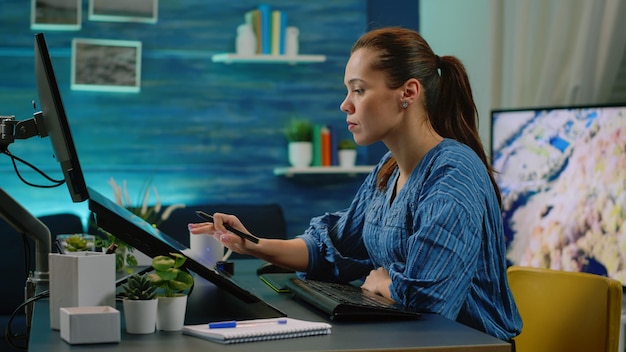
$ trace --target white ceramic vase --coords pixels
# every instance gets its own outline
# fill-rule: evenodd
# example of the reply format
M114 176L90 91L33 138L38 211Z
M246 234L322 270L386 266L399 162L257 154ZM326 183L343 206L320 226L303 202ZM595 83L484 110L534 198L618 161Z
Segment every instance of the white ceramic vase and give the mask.
M181 294L173 297L168 297L158 296L158 303L156 329L164 331L178 331L183 328L186 311L187 299L187 295Z
M239 55L254 55L256 52L257 43L256 42L256 37L253 30L252 26L248 24L242 24L237 27L236 46L236 53Z
M286 28L285 55L290 56L297 56L299 51L299 29L296 27L290 26Z
M289 163L294 167L308 167L311 165L313 154L312 142L288 142L288 155Z
M130 334L150 334L155 332L157 317L158 300L156 298L151 300L133 300L123 299L124 317L126 331Z
M357 151L354 149L342 149L338 151L338 156L339 166L345 168L354 167L356 163Z

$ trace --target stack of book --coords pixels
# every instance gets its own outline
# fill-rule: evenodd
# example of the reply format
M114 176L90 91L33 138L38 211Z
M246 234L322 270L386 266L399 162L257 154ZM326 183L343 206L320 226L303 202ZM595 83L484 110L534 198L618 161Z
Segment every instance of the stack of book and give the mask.
M327 125L317 124L313 126L313 155L312 166L331 166L338 165L338 133L335 126Z
M257 45L257 54L270 55L285 55L285 42L287 22L287 14L280 10L272 9L268 4L262 4L255 8L245 13L245 22L251 25L255 32Z

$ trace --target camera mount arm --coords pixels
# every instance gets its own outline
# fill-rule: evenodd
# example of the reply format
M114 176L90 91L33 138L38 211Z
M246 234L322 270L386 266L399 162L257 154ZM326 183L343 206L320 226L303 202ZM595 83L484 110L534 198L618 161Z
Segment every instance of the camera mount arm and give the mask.
M17 121L14 116L0 116L0 150L6 150L7 146L15 141L15 139L27 139L37 135L43 138L49 135L45 125L44 120L43 113L40 111L33 114L33 117L27 120Z

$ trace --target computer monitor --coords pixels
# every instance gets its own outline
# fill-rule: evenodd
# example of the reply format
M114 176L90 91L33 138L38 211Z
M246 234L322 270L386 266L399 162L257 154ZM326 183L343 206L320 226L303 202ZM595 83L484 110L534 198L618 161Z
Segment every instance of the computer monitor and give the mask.
M246 304L236 312L231 311L227 314L240 314L234 316L250 318L266 318L284 316L282 312L261 300L253 293L241 287L235 280L224 273L218 271L195 254L188 248L154 227L122 206L114 202L86 185L59 92L43 34L37 34L35 48L37 80L45 122L57 157L62 166L73 201L81 201L89 199L89 208L94 214L97 225L148 256L166 255L171 252L181 253L188 258L184 266Z
M496 180L501 190L503 201L502 213L508 246L507 255L510 264L598 274L614 278L626 285L626 104L606 106L584 106L494 110L491 115L492 129L491 155Z
M89 198L89 208L95 215L95 219L98 226L111 233L121 240L150 257L172 253L179 253L186 257L185 267L222 289L246 304L238 307L228 312L232 318L236 315L250 319L255 318L271 318L284 316L284 313L263 301L253 293L247 290L237 283L231 275L216 269L213 265L185 246L122 206L112 201L88 186Z
M42 111L35 114L32 120L21 121L6 130L12 135L7 137L7 143L12 143L16 137L21 140L38 134L42 137L49 136L57 160L60 164L64 174L64 178L73 202L80 202L86 200L88 193L60 95L44 36L41 32L35 35L34 51L35 55L35 72L38 94ZM48 275L48 254L51 250L51 237L49 229L11 197L0 187L0 215L19 232L27 235L35 241L36 252L36 273L43 277ZM42 120L46 130L39 128ZM7 123L9 119L1 122Z
M44 121L54 152L55 157L60 164L71 198L73 202L81 202L87 199L88 195L87 189L70 129L52 65L47 46L43 33L37 33L35 37L35 72L39 102L43 115Z

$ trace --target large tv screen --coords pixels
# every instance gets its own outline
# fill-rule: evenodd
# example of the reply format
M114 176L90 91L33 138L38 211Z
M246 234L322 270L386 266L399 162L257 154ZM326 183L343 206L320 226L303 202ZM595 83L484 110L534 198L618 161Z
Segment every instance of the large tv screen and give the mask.
M626 104L609 106L587 106L540 108L492 111L492 134L491 153L495 176L503 197L503 217L507 240L507 258L511 264L571 271L587 272L612 277L626 284Z

